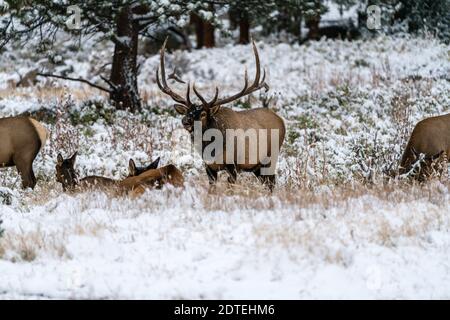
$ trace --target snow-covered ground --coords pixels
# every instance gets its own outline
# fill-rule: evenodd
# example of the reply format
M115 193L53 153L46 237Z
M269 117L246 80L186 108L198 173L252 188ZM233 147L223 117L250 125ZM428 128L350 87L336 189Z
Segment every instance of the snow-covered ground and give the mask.
M20 181L13 169L2 170L0 177L0 228L5 229L0 242L0 298L289 298L450 298L450 184L447 177L421 185L386 180L387 173L396 168L404 146L414 124L425 117L448 112L450 104L450 48L432 39L381 37L365 41L320 41L301 46L258 41L262 64L267 68L270 91L267 97L255 94L250 102L255 106L270 98L270 106L286 119L288 132L279 164L277 189L270 195L250 176L242 175L237 186L228 188L224 175L216 191L210 191L201 160L189 147L179 119L172 111L172 101L159 93L154 80L158 57L141 58L140 89L147 108L142 114L111 113L100 93L79 84L41 79L36 87L12 89L11 83L36 66L100 81L95 69L112 54L109 45L93 51L88 40L81 51L62 50L60 58L37 59L26 48L7 51L0 56L0 117L31 110L42 118L52 134L50 142L34 162L39 186L33 191L20 189ZM183 170L186 180L185 189L149 190L141 199L115 198L100 192L65 195L53 177L57 152L67 155L79 150L77 166L80 176L95 174L119 178L126 174L128 160L131 156L141 163L161 155L162 164L173 163ZM167 54L168 68L178 67L183 79L195 80L203 92L211 94L216 83L224 94L239 90L243 83L244 65L254 71L252 52L250 46L227 46L222 48ZM96 115L94 104L103 106L101 116ZM246 104L235 104L235 108L245 108ZM56 67L48 61L59 61Z

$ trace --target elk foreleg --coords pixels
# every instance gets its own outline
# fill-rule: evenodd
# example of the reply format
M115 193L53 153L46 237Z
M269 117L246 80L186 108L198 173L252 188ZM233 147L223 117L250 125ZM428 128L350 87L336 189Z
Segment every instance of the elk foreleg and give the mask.
M263 184L269 188L270 192L273 192L273 190L275 186L276 175L275 174L271 175L266 175L261 173L261 169L263 169L261 167L254 171L255 176L259 179L262 184Z
M226 171L227 171L229 176L228 179L228 183L233 184L235 184L237 180L237 170L235 165L233 164L226 166Z
M214 185L216 183L218 174L217 171L214 170L207 166L206 167L206 171L208 176L209 182L210 185Z

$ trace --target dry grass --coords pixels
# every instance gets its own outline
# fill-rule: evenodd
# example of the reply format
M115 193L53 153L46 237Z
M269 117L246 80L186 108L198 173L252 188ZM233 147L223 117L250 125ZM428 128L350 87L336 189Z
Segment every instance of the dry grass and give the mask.
M0 258L9 260L13 262L20 261L31 262L37 259L40 254L49 255L61 259L70 259L71 257L66 248L66 244L69 237L76 236L91 236L98 237L102 231L111 229L103 223L91 223L85 224L75 223L75 224L63 227L59 230L55 231L45 231L39 228L32 230L8 231L0 240Z
M0 241L0 257L14 261L33 261L42 254L49 255L62 259L70 259L70 255L65 248L70 236L81 235L100 237L104 229L117 234L113 221L127 217L133 218L145 213L162 214L172 207L182 212L190 209L186 202L195 206L196 218L191 218L185 223L196 224L195 219L210 219L214 224L214 214L219 213L229 214L230 219L239 212L244 212L247 220L252 221L252 231L258 247L269 248L274 245L283 247L287 249L302 248L311 254L320 255L327 261L344 265L348 263L345 252L335 251L328 241L339 241L349 245L357 243L369 242L389 247L395 245L396 239L403 237L420 239L428 230L448 228L448 220L444 215L449 205L448 198L450 182L435 180L420 184L394 180L381 184L364 184L356 182L352 184L330 186L324 185L313 188L293 188L288 185L278 186L272 194L250 175L240 175L237 185L229 185L223 175L215 188L210 187L206 177L195 176L188 178L184 189L169 188L144 194L140 199L130 199L125 196L114 198L110 195L94 192L72 194L74 205L67 214L74 216L98 209L108 212L116 212L101 222L73 222L57 230L43 230L39 227L30 230L8 231ZM50 213L59 211L56 199L59 195L54 182L44 183L33 193L26 193L23 200L27 206L46 205ZM427 203L427 213L404 208L415 208L415 203ZM390 218L402 219L401 227L393 227ZM261 220L260 213L268 215L268 221ZM184 223L174 218L173 223ZM382 212L390 212L386 216ZM274 224L273 219L279 222Z
M38 86L30 87L24 87L14 88L0 89L0 99L15 97L26 99L36 99L40 100L44 102L53 100L64 95L67 91L67 87L49 86L51 85L39 87ZM72 97L78 101L86 101L92 98L92 96L106 96L106 94L96 89L84 85L80 88L72 88L72 86L70 90Z

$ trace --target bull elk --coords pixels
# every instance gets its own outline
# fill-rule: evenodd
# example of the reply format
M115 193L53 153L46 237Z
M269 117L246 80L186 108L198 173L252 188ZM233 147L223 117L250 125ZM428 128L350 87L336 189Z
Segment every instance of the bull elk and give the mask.
M34 188L36 184L36 179L33 170L33 162L39 152L44 146L48 137L48 133L44 126L34 119L26 116L19 116L0 119L0 167L10 167L15 166L21 176L23 188Z
M201 103L192 103L190 96L191 86L188 82L185 96L175 93L167 84L165 65L165 55L166 39L160 51L160 65L157 69L156 74L157 84L161 91L171 97L175 102L175 110L183 116L182 123L184 127L191 135L193 141L196 136L196 124L201 124L201 137L209 129L216 129L224 136L229 132L234 132L235 136L232 141L227 139L223 144L221 153L213 154L214 160L208 161L203 157L210 184L214 184L217 179L218 171L227 170L230 183L235 183L239 171L253 172L263 184L267 184L272 191L275 183L275 170L278 154L284 140L285 132L284 120L274 112L266 108L258 108L242 111L235 111L227 107L222 106L239 99L263 88L268 90L268 86L265 81L265 69L261 79L261 71L259 55L256 45L252 42L256 65L256 74L253 82L250 86L246 70L244 74L244 88L236 94L223 99L219 99L219 90L216 86L214 98L209 102L200 94L194 83L192 88ZM269 151L264 158L259 153L262 139L266 139L265 146ZM250 131L257 132L255 141L249 141L250 137L246 133ZM204 152L208 145L202 141L199 150L204 157ZM272 139L272 132L278 132L277 140ZM250 143L256 143L257 149L250 148ZM267 171L268 167L272 169L268 175ZM276 146L273 151L271 146ZM243 151L240 155L238 150ZM229 154L226 152L229 147Z
M159 157L149 165L144 167L137 167L133 159L129 160L129 173L128 177L122 180L117 180L105 177L97 176L88 176L79 180L76 172L74 168L77 155L75 152L70 158L64 159L61 154L58 154L56 168L56 180L62 184L64 191L75 189L77 186L82 189L96 189L107 190L116 189L123 192L130 192L134 195L140 195L149 187L159 187L167 183L178 187L183 185L184 179L180 171L174 165L169 165L157 169L160 159Z
M450 154L450 114L438 116L427 118L417 123L413 130L401 160L399 174L409 174L415 167L417 162L421 161L419 172L415 172L415 177L420 180L423 180L432 174L435 169L440 171L444 168L435 168L435 162L442 157L445 161L445 169L447 168L448 158Z

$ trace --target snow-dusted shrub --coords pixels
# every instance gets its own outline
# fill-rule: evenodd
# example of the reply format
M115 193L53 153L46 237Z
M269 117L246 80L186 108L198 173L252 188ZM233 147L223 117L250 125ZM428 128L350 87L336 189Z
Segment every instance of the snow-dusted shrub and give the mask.
M13 203L14 197L13 193L10 188L0 187L0 205L10 205Z

